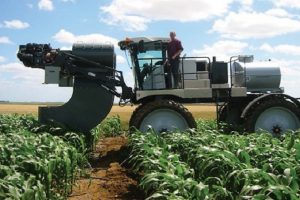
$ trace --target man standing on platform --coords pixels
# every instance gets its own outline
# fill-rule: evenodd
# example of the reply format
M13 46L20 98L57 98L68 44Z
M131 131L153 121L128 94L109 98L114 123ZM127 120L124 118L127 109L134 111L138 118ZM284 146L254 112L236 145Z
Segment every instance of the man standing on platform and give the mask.
M172 88L172 82L171 73L173 76L174 82L174 86L173 88L178 88L179 76L180 78L179 69L179 61L180 55L183 50L183 48L180 40L176 39L176 33L174 32L170 32L170 42L168 43L167 50L168 61L167 72L168 73L167 80L167 86L168 88Z

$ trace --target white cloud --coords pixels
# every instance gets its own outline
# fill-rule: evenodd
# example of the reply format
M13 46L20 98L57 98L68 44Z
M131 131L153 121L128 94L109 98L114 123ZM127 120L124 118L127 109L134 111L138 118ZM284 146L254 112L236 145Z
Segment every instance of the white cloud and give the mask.
M236 0L236 2L240 3L242 7L241 10L246 11L250 11L254 9L252 9L253 1L254 0Z
M229 56L239 55L243 53L246 47L247 49L248 45L248 44L244 42L234 41L229 40L225 40L223 41L219 41L211 45L205 45L199 50L193 50L192 54L196 56L207 56L211 57L212 56L216 56L218 60L227 60L231 57Z
M63 50L72 50L72 46L64 46L59 49Z
M30 26L29 23L20 21L21 20L12 20L10 21L4 21L4 26L5 28L16 29L25 29L29 27Z
M266 43L265 43L258 48L263 51L272 52L273 54L274 50L273 47Z
M56 85L48 85L42 84L39 82L16 81L7 80L0 75L0 85L5 85L5 87L0 87L0 100L7 100L13 102L64 102L70 99L72 92L72 88L65 88L59 87Z
M116 46L118 42L118 40L114 38L100 34L95 34L79 35L75 35L72 33L63 29L60 30L60 31L53 36L53 38L57 41L61 43L70 44L78 42L95 43L108 43L112 44Z
M239 2L243 5L247 6L251 6L253 4L253 0L237 0L237 2Z
M120 16L116 15L112 17L109 18L111 19L105 18L101 19L101 21L106 23L106 24L115 26L119 26L123 27L125 31L143 31L147 29L147 25L146 24L151 21L147 19L142 17L136 16L125 16L127 15Z
M60 0L63 2L67 3L68 2L75 3L77 1L75 0Z
M8 37L4 36L0 36L0 44L11 44L12 42Z
M300 61L298 60L278 60L274 59L273 61L277 63L278 66L280 66L281 72L283 78L289 80L287 79L291 79L295 78L300 81L298 77L298 75L300 72Z
M117 60L117 64L125 64L126 63L126 59L122 56L121 55L117 55L116 60Z
M67 101L70 97L72 92L72 88L60 88L56 85L48 85L42 84L44 81L44 70L40 69L35 69L26 67L22 64L18 62L14 62L0 65L0 85L5 85L5 87L0 87L0 100L19 101Z
M294 32L300 31L300 20L295 20L291 18L285 17L279 17L269 14L265 13L249 12L242 12L236 13L231 11L226 18L222 19L216 20L211 31L221 33L223 37L230 38L240 39L255 38L267 38L281 35Z
M9 63L0 65L0 70L1 74L5 74L3 73L10 74L10 76L12 81L22 82L24 81L32 83L32 82L41 84L42 82L43 84L43 70L39 69L35 69L28 67L26 67L22 64L18 62L13 62L15 63Z
M0 56L0 63L7 61L6 60L6 58L2 56Z
M163 0L165 1L157 0L146 1L142 0L115 0L109 5L100 7L100 9L103 13L104 17L100 20L110 25L121 26L127 31L143 31L147 29L147 23L152 22L150 21L167 20L186 22L204 20L216 16L221 16L227 12L230 4L234 0L223 0L216 3L215 1L207 0L191 0L187 2L180 0ZM249 0L245 0L245 2L249 2Z
M43 10L50 11L54 10L53 2L50 0L41 0L38 2L38 6L40 10Z
M275 46L271 46L270 44L264 43L265 44L261 45L259 49L267 52L274 53L286 54L289 55L300 56L300 46L285 44L283 44Z
M300 7L299 0L272 0L275 5L279 7L286 7L293 8L297 8L299 9Z
M63 29L62 29L52 37L57 41L63 43L74 43L76 39L76 36L74 34Z
M134 86L134 80L135 80L133 76L133 73L131 71L127 71L129 72L124 73L124 80L126 83L126 85L133 88Z
M291 17L291 16L286 10L279 8L274 8L272 9L271 9L267 11L266 12L265 14L274 16L279 17Z
M9 63L0 65L0 71L1 73L8 72L14 73L17 72L22 73L26 71L28 71L29 68L26 68L25 66L18 62L13 62L15 63Z
M277 66L279 66L281 70L281 86L283 86L285 90L285 94L286 93L294 97L300 97L299 87L300 83L299 75L300 73L300 60L291 60L277 59L273 59L273 62L277 64Z

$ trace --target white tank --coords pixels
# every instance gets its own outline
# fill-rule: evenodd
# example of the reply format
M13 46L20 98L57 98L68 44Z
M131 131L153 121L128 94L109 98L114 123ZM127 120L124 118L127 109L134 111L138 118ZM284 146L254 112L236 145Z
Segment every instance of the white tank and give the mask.
M280 68L275 66L272 66L269 64L252 63L247 65L245 68L239 63L236 62L232 64L232 76L233 74L232 80L233 86L238 87L242 87L240 86L247 87L247 92L256 92L281 91L280 86L281 79L281 75Z

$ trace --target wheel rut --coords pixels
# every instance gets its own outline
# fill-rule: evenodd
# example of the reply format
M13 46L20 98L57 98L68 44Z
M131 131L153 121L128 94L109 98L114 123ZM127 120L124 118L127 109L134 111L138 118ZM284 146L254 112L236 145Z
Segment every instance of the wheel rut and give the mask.
M117 137L111 137L105 138L100 140L91 156L90 162L92 167L89 171L90 177L88 178L82 178L76 181L74 186L73 191L68 198L70 200L97 200L99 199L104 200L113 199L136 200L140 200L144 199L144 193L139 189L137 180L137 176L130 170L125 163L124 163L129 154L129 151L127 145L129 140L124 136L119 136Z

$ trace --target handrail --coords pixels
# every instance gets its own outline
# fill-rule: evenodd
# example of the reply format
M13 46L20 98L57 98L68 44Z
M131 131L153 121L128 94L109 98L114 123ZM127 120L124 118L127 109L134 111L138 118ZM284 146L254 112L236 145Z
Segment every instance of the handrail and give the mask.
M190 74L194 74L197 75L197 71L196 73L185 73L184 70L184 60L195 59L204 59L208 61L208 65L212 64L211 63L211 59L210 58L205 56L206 57L200 56L202 57L182 57L178 58L182 61L181 62L182 67L181 65L182 72L180 73L179 74L181 82L182 83L181 88L184 89L185 87L184 83L185 79L184 75ZM153 57L149 58L138 58L138 62L140 60L149 60L150 62L150 66L153 66L153 60L157 60L162 61L166 60L165 58L161 57ZM153 79L152 77L151 85L152 89L154 86ZM159 74L155 74L158 75L165 75L164 71L163 73ZM144 66L139 66L140 69L144 68L142 67ZM154 75L152 74L151 76L153 77ZM162 65L165 63L160 64ZM140 87L142 87L141 85Z

